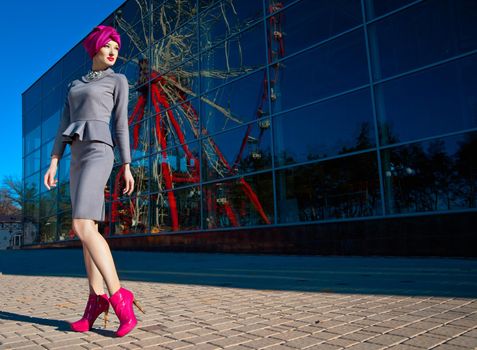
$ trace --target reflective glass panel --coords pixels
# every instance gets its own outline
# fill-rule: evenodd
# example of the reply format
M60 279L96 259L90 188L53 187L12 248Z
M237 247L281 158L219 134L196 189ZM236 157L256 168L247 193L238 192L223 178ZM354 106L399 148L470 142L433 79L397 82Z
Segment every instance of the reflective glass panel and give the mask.
M158 40L176 30L189 21L197 18L197 13L196 0L170 0L166 1L160 0L152 0L153 11L152 16L152 42Z
M40 217L50 216L51 215L56 214L57 208L57 196L58 190L54 186L51 190L40 194Z
M144 51L139 53L133 57L128 59L123 62L118 61L118 63L112 68L116 73L120 73L125 75L128 81L130 91L137 89L141 90L139 87L147 83L150 78L149 68L148 61L148 51L147 49Z
M43 182L44 181L39 181L44 179L42 178L41 173L36 173L24 179L24 188L23 199L26 200L31 200L38 197L36 197L40 192L40 186L44 187Z
M277 5L268 7L268 13L273 15L267 19L267 38L269 45L269 59L275 60L289 55L358 25L362 24L361 5L359 0L301 0L280 12L276 12L282 7Z
M58 60L41 78L41 81L42 87L44 91L42 96L46 96L45 91L49 91L52 89L56 88L62 81L62 60Z
M40 209L39 201L39 197L34 198L36 199L30 200L25 200L23 204L24 206L23 213L25 221L25 222L30 223L38 223L39 221L39 207Z
M477 54L394 80L383 83L376 86L376 97L377 111L380 129L381 144L390 144L401 142L477 127L476 107L477 93Z
M118 25L117 29L121 35L130 28L130 27L138 22L142 22L145 27L148 26L148 21L144 17L148 18L149 6L150 2L148 1L128 0L122 5L114 12L114 17L115 21ZM138 32L142 34L139 30ZM146 29L142 30L145 31Z
M111 234L120 235L146 233L149 231L149 195L141 196L133 195L122 200L116 200L111 202L111 214L112 230Z
M58 238L60 241L67 240L78 239L75 234L72 228L72 224L71 211L67 211L69 212L65 212L58 215L59 226L58 231Z
M41 80L38 80L22 95L22 99L23 113L28 112L34 107L38 105L40 103L42 95L42 85Z
M272 174L269 172L251 176L203 185L203 196L204 224L204 229L210 229L226 227L237 227L263 225L273 224L274 218L273 189Z
M196 19L193 19L186 23L158 41L154 42L151 46L152 58L153 67L160 67L163 72L178 65L196 55L198 51L197 34L197 23Z
M55 215L40 220L40 242L51 242L56 241L57 237L56 231L57 229L57 219L56 215Z
M62 72L63 80L68 82L77 78L81 76L83 71L91 68L91 60L82 44L83 43L79 43L62 58L62 66L63 74Z
M41 141L41 103L35 107L28 113L24 117L23 136L24 134L24 155L27 154L40 147Z
M163 191L198 183L200 179L199 158L199 146L198 142L194 142L176 147L170 148L162 152L156 154L152 156L152 164L151 192Z
M369 19L375 18L402 7L417 0L384 0L386 1L380 0L365 0L365 5L367 17Z
M477 208L477 132L463 134L382 150L382 160L386 205L387 212L393 214L416 212L442 211L473 208Z
M266 56L263 26L263 21L249 29L231 37L222 42L211 49L201 53L201 87L202 91L208 90L223 84L231 79L236 78L246 73L263 66L265 63Z
M202 162L203 168L202 175L204 181L229 177L239 174L243 174L266 169L271 167L271 140L270 123L269 119L262 119L246 126L238 128L203 139L202 144Z
M241 125L248 122L261 117L269 113L267 89L267 79L265 70L261 70L214 90L206 95L202 95L201 99L202 103L201 108L201 121L204 135L219 132L232 127Z
M68 182L62 183L60 182L58 186L59 195L58 199L58 203L59 211L69 211L71 214L71 206L70 187L70 183L68 178Z
M197 99L192 99L167 109L157 108L162 112L151 118L150 123L152 152L155 152L194 140L199 136L199 118L198 114L199 108ZM158 103L162 108L163 104Z
M151 233L156 234L162 232L196 230L200 229L200 186L193 186L177 190L164 192L155 193L151 194L150 200L151 206Z
M104 222L100 222L98 226L98 230L102 233L104 237L108 237L112 235L111 228L111 217L112 213L111 212L112 206L112 202L107 200L105 202L105 220Z
M476 18L477 8L477 2L473 0L435 0L431 1L425 1L369 25L369 40L372 56L372 60L375 79L381 79L429 64L460 54L473 50L477 48L477 22Z
M128 115L128 121L129 125L139 122L147 118L150 113L148 101L148 92L149 86L147 82L146 84L138 87L129 89Z
M71 155L70 153L66 154L66 150L65 149L65 153L59 162L59 166L58 168L57 175L59 182L60 183L64 183L69 182L70 176L70 167ZM65 148L69 150L70 145L67 145Z
M37 150L31 153L24 158L24 174L26 177L40 170L40 149L37 149Z
M64 97L62 94L62 89L58 88L51 91L47 96L43 98L42 103L42 143L55 137L57 129L59 124L60 116L60 112L64 101Z
M106 200L116 200L126 198L135 195L140 195L148 191L149 171L149 159L147 157L131 161L130 167L131 173L134 179L134 189L131 195L123 194L123 190L125 189L124 172L124 168L121 166L115 166L112 171L109 180L111 181L105 189L105 196Z
M146 119L139 122L134 123L129 126L130 145L130 149L132 160L136 159L141 158L147 155L149 151L149 127L150 120ZM116 147L115 151L116 155L115 156L119 163L119 147ZM139 120L140 118L135 119Z
M315 104L276 116L273 121L274 131L274 141L276 164L281 165L303 162L356 151L367 149L375 146L375 132L370 94L368 88L360 91Z
M55 139L53 139L48 142L43 144L41 148L41 169L43 170L48 167L49 167L51 160L51 159L50 155L53 148L54 140Z
M371 151L370 153L361 154L304 165L282 170L276 173L277 188L278 218L280 223L302 222L380 215L381 211L381 201L376 153Z
M180 103L189 98L197 96L199 90L198 83L198 63L197 59L192 59L176 67L171 67L170 62L162 61L157 65L152 66L151 96L151 108L153 113L157 113L174 105Z
M283 61L272 67L270 76L272 90L270 95L273 103L273 110L278 111L287 109L354 88L369 83L368 69L363 31L359 29L312 49Z
M226 38L247 28L262 18L262 12L263 10L261 1L218 1L215 5L202 12L200 16L201 51L215 45Z
M39 199L31 201L23 201L23 220L24 218L23 227L23 244L29 244L38 242L39 238L39 233L38 235L39 227Z

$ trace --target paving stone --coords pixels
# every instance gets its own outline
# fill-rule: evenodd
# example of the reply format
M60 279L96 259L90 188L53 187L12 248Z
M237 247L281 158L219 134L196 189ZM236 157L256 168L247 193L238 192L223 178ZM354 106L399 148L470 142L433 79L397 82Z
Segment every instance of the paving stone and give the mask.
M1 349L16 349L24 347L32 346L33 342L29 340L23 340L21 341L4 344L1 344ZM37 347L38 349L38 345L34 345Z
M375 338L378 334L361 330L360 331L354 332L349 334L343 335L343 338L354 340L358 341L363 342L370 339ZM319 332L318 334L314 334L314 337L318 337L320 336Z
M425 333L426 335L438 337L442 337L451 338L465 333L465 332L462 328L446 325L439 327L431 330Z
M404 336L409 338L414 337L421 334L424 334L426 331L422 329L415 328L411 326L407 326L399 328L398 328L391 330L385 334L397 335L400 336Z
M241 344L246 345L246 343L248 343L252 341L252 340L243 336L234 336L232 337L228 337L220 339L214 340L207 343L209 344L216 345L223 348L230 346L239 345Z
M432 350L464 350L465 348L458 346L450 344L445 343L445 344L438 345L437 347L433 347Z
M248 347L254 349L263 349L273 345L277 345L284 342L282 340L273 338L259 338L261 339L251 340L246 343L242 344L243 346Z
M219 347L215 345L207 343L204 343L200 344L194 345L193 349L196 350L213 350L222 349L222 347Z
M404 342L402 343L404 344L411 345L417 347L426 348L430 348L438 345L444 342L443 338L438 338L425 335L419 335Z
M223 339L225 337L224 336L217 334L206 334L208 335L203 335L190 338L187 339L187 342L194 344L199 344L209 342L211 342L215 340Z
M336 338L328 340L325 341L327 342L322 343L323 345L327 344L337 346L344 347L348 347L357 343L357 341L352 340L342 337L338 338Z
M304 349L318 344L324 343L325 341L321 339L309 336L310 337L306 337L300 338L285 342L283 345L285 345L289 347L300 349Z
M367 342L372 343L389 346L397 344L402 342L409 338L406 337L388 334L382 334L384 335L379 335L371 339L367 340Z
M288 341L299 338L309 336L309 333L304 332L296 330L297 331L289 331L276 334L271 337L278 339L286 341Z
M274 345L270 347L266 348L266 350L292 350L294 349L287 346L280 344L278 345ZM227 350L229 349L228 347Z
M0 319L0 349L95 350L100 349L209 350L292 350L296 349L319 350L349 349L354 350L424 350L466 350L477 348L477 299L468 298L409 295L373 294L373 290L367 290L368 294L321 292L235 288L140 281L124 281L124 287L134 290L148 314L138 313L138 326L127 336L120 338L114 337L120 321L110 313L110 322L104 330L97 321L92 331L81 333L73 332L66 328L66 321L77 319L84 306L88 282L86 278L25 275L1 275L0 294L14 301L10 306L0 299L0 309L15 319ZM71 290L71 286L82 282L86 288Z
M411 345L401 344L399 344L386 348L386 350L422 350L423 348L411 346ZM463 350L462 348L461 350Z
M473 337L470 337L463 335L460 336L447 341L446 344L454 345L463 347L469 349L477 348L477 338Z
M373 343L366 342L362 342L362 343L355 344L351 346L346 348L346 350L378 350L387 348L387 346L385 346Z

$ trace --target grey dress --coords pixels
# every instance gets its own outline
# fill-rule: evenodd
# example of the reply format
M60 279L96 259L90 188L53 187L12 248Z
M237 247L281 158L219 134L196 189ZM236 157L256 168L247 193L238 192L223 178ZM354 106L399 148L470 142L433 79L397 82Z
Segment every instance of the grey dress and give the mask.
M92 81L87 80L84 76L71 82L68 86L68 91L60 123L51 155L57 155L60 159L64 152L66 144L70 144L71 150L70 175L70 193L73 218L84 218L99 221L105 221L104 189L111 173L114 161L114 155L113 148L118 146L122 164L131 162L128 121L128 111L129 89L127 78L122 74L116 73L109 67L104 72L103 76ZM110 126L111 118L113 122L113 128L114 136L111 135Z

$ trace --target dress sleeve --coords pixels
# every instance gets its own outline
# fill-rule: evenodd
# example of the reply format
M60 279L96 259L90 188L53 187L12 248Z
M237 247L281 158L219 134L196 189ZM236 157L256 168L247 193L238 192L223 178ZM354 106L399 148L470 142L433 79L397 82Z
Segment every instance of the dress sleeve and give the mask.
M114 117L113 121L114 129L114 139L119 148L119 152L121 160L121 164L131 163L128 117L129 87L127 79L124 74L118 74L118 79L114 95Z
M56 135L52 151L50 157L56 154L60 160L63 155L66 145L66 143L62 141L62 134L70 122L70 108L68 98L69 92L70 86L71 88L71 83L69 83L67 89L66 97L64 103L59 125Z

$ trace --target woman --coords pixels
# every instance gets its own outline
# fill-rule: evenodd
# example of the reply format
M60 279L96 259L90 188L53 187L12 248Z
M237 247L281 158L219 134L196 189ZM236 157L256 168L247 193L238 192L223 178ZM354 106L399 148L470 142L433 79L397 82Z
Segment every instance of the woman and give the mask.
M69 83L67 97L51 155L51 164L44 177L44 183L47 188L54 187L58 181L55 177L58 161L62 156L67 142L71 149L70 176L70 191L72 210L72 228L82 242L84 259L89 283L89 296L83 316L80 320L70 323L72 331L87 332L101 313L105 313L105 327L110 303L121 323L115 335L122 337L130 332L137 324L132 304L144 312L131 291L121 287L112 256L107 242L99 232L97 222L105 220L104 188L110 176L114 161L113 149L117 143L124 172L125 187L123 193L130 195L134 187L134 181L130 169L131 158L130 153L128 121L128 109L129 87L125 75L114 72L111 67L116 61L121 43L119 33L112 27L100 25L94 28L82 43L92 60L92 68L86 75ZM115 135L113 142L109 126L112 117ZM106 282L110 297L103 291L103 277Z

